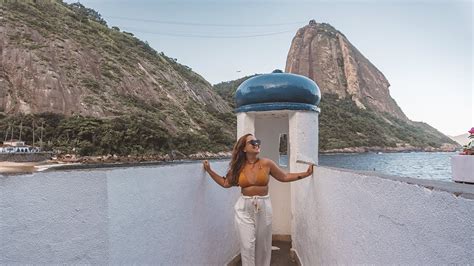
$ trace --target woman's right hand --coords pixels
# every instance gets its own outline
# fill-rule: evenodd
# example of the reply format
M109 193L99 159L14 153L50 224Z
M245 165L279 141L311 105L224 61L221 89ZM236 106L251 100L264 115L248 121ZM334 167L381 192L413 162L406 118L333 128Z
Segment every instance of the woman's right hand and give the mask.
M210 169L210 165L208 161L206 160L204 160L203 163L203 168L208 172Z
M311 176L313 173L313 169L314 165L312 164L310 165L309 166L306 172L307 177L308 176Z

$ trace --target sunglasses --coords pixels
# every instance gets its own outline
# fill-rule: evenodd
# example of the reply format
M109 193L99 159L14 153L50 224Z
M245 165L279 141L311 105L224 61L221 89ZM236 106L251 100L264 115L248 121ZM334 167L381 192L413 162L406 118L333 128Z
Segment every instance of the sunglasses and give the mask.
M255 139L256 140L251 140L246 143L249 143L254 146L260 146L261 144L261 140Z

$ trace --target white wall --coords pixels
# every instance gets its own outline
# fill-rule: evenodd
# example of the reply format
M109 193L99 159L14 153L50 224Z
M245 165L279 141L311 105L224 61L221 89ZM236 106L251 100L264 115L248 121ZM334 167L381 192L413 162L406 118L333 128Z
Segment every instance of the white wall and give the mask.
M29 263L76 263L99 264L143 263L168 265L191 264L222 265L239 253L239 242L233 223L233 206L241 192L238 188L226 189L220 187L203 172L200 162L176 165L95 170L46 172L19 176L0 176L0 264ZM474 200L443 191L380 177L352 172L318 167L314 177L290 183L293 191L293 245L304 265L347 264L365 263L376 264L466 264L474 262ZM211 161L211 165L218 173L224 173L228 161ZM474 195L474 185L449 184L463 186L462 195ZM274 223L278 223L279 217L274 215Z
M101 170L65 171L36 173L31 175L9 176L0 176L0 264L15 263L76 263L99 264L143 263L168 265L189 264L223 265L239 253L239 240L233 224L233 206L241 192L238 188L224 189L217 185L203 170L200 162L186 164L132 168L120 168ZM228 163L227 161L211 161L211 167L223 175Z
M0 176L0 264L25 263L83 263L106 264L109 260L108 246L109 248L107 209L107 177L105 171L82 171L77 173L65 172L39 173L34 175Z
M259 156L271 159L278 165L279 161L279 148L280 134L288 134L288 127L289 123L288 113L270 112L260 112L256 115L255 122L255 135L257 138L262 140L261 152ZM290 199L290 184L280 182L273 178L270 178L269 188L269 192L272 204L273 213L272 230L272 234L287 235L291 234L290 218L291 216ZM285 167L279 166L286 171L289 170Z
M254 123L255 125L255 118L253 114L251 113L246 113L240 112L242 113L237 113L237 140L242 136L248 133L253 134L254 134L255 130Z
M296 163L297 160L302 160L308 162L318 163L318 144L319 139L318 136L319 112L300 111L290 114L289 119L289 142L290 146L289 161L289 169L291 173L304 172L308 169L308 164ZM291 221L291 232L292 240L295 241L299 236L295 231L296 217L294 211L300 208L300 207L295 198L299 192L295 190L293 184L290 189L291 193L290 207L293 215L290 217ZM304 179L291 183L292 184L298 183L299 185Z
M354 264L414 264L435 265L452 263L459 264L468 264L474 262L474 200L463 197L458 197L448 191L431 190L422 186L379 177L352 172L318 167L314 177L292 183L294 206L293 210L294 220L293 244L303 265ZM473 195L474 187L462 187ZM432 181L435 187L438 182Z

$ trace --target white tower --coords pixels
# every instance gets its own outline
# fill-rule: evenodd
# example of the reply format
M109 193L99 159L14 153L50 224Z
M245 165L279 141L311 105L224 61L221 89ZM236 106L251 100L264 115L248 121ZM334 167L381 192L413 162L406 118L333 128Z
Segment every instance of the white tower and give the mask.
M318 163L318 118L320 110L318 106L321 98L320 90L315 82L303 76L285 73L276 69L272 74L260 75L249 79L242 83L237 90L235 94L237 119L237 139L249 132L262 141L260 157L270 158L288 172L302 172L307 170L308 165L295 162L299 160ZM282 183L272 178L269 185L273 209L273 235L284 236L291 235L292 229L292 191L291 186L296 183ZM287 143L285 156L285 142Z

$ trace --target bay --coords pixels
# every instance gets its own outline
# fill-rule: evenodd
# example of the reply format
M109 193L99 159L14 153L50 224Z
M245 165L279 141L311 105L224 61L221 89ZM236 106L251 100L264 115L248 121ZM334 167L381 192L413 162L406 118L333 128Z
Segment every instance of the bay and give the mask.
M408 153L371 153L349 154L319 154L319 165L326 166L376 172L398 176L453 182L451 178L451 156L458 154L455 152L412 152Z

